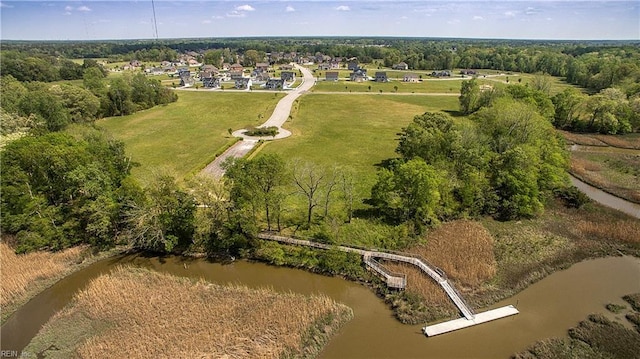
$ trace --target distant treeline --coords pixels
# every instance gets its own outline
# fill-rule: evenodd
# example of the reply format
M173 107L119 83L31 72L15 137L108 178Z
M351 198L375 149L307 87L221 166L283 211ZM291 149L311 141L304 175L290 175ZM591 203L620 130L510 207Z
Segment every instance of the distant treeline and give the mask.
M587 88L595 92L617 85L629 96L640 92L640 48L637 41L551 41L393 38L232 38L228 39L192 39L85 42L9 42L3 44L2 74L11 63L5 63L5 50L25 52L37 58L106 58L116 61L136 59L143 61L170 61L175 59L178 53L192 51L200 53L203 61L208 50L225 50L240 58L249 50L257 51L263 58L266 53L283 52L295 52L301 54L320 54L345 58L356 57L363 63L377 61L387 66L404 61L412 70L441 70L457 68L486 69L532 73L539 72L566 78L568 82ZM45 77L37 80L51 81Z

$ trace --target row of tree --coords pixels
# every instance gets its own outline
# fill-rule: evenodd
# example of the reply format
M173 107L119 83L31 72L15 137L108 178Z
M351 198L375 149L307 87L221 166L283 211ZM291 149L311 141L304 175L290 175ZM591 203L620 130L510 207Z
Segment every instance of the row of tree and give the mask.
M7 134L20 131L25 132L32 128L37 131L58 131L63 129L70 123L86 123L102 117L126 115L161 104L177 101L177 94L162 86L159 81L148 78L142 74L128 75L107 80L98 68L92 67L84 71L83 87L68 83L52 84L40 82L21 82L10 75L0 77L0 90L3 94L2 109L2 133Z
M623 134L640 130L640 93L629 97L618 88L608 88L590 96L583 93L574 88L569 88L551 97L549 96L550 84L547 76L537 75L532 82L532 86L512 85L502 88L481 90L476 79L462 82L460 99L460 111L466 115L474 113L480 109L489 106L497 99L505 96L534 104L541 115L553 123L556 128L582 132L598 132L606 134Z

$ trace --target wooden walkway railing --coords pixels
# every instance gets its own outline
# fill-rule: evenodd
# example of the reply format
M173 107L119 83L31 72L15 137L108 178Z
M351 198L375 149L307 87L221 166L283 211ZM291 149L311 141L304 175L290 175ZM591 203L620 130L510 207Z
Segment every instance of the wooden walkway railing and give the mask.
M446 275L441 269L431 265L422 258L408 255L366 250L362 249L344 246L334 246L315 242L277 235L270 233L264 232L258 234L257 238L273 241L322 249L335 249L346 252L357 253L363 256L364 263L374 271L385 278L386 283L390 287L402 289L406 288L406 275L399 274L390 272L374 259L377 258L401 262L408 263L416 266L439 284L457 307L466 319L470 320L474 319L475 313L455 288L448 281Z

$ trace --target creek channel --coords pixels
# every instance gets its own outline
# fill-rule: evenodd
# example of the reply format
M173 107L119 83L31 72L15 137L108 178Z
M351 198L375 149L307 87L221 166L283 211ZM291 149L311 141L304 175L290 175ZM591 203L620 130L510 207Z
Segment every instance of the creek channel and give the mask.
M66 277L25 304L3 325L1 333L2 350L22 350L47 320L70 301L73 295L80 290L92 279L120 265L131 265L184 277L197 278L220 284L241 284L250 287L270 287L277 291L307 294L324 294L351 307L355 315L330 342L322 352L319 358L367 358L386 357L409 358L419 357L450 358L506 358L540 339L565 336L568 329L595 312L605 313L604 304L611 302L620 302L623 295L640 291L640 259L631 257L613 257L585 261L547 277L514 296L491 307L515 304L521 313L511 317L431 338L425 337L421 332L422 325L403 325L396 320L387 306L369 289L359 284L338 278L319 275L300 270L238 260L230 264L212 263L204 259L195 259L176 256L152 257L141 255L126 255L103 260Z

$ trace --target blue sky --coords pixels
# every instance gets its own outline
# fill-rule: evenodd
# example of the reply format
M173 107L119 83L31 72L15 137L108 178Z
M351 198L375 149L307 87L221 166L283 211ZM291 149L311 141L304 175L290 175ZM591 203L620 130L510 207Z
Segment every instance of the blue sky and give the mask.
M640 39L640 1L613 1L537 0L531 1L457 0L450 1L412 0L371 0L349 1L301 0L252 0L178 1L154 0L159 38L204 37L277 36L389 36L542 39ZM7 40L88 40L154 38L152 0L128 1L12 1L0 0L0 39Z

